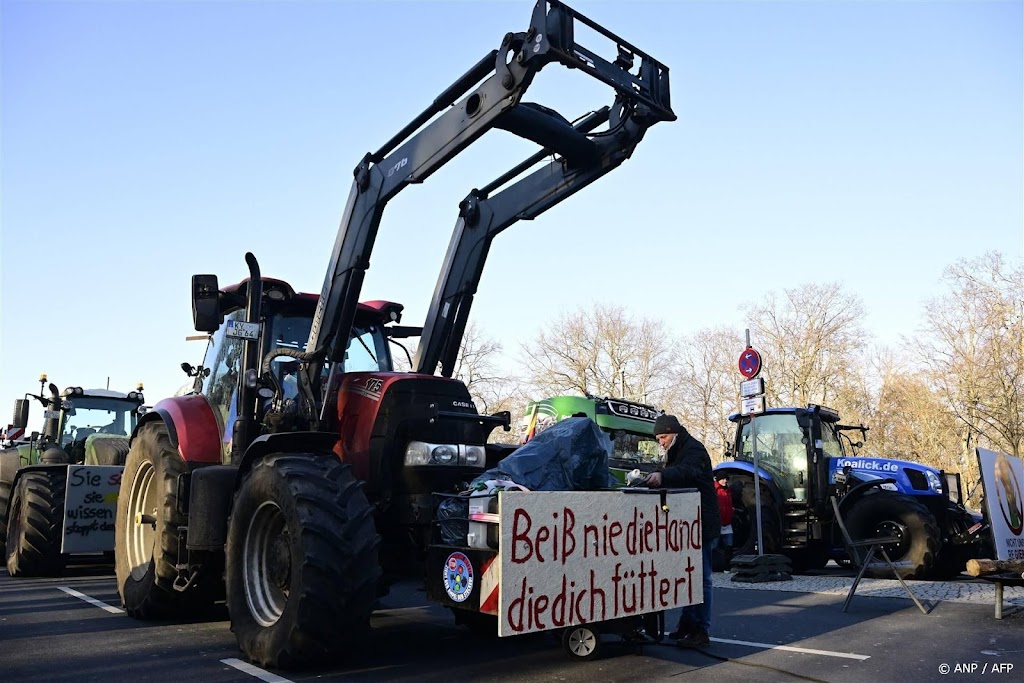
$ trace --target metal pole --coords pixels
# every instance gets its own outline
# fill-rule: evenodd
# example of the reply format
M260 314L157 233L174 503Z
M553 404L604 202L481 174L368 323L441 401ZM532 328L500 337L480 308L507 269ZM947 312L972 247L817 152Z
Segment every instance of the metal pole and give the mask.
M755 418L752 414L750 422L753 454L755 493L756 518L757 538L757 552L758 556L763 555L762 522L759 467L759 461L756 434Z
M757 552L758 556L763 555L763 544L759 467L759 460L756 433L756 416L751 413L750 424L750 431L752 442L754 473L755 495L755 515L757 534ZM751 349L750 336L750 331L748 327L745 331L746 347Z

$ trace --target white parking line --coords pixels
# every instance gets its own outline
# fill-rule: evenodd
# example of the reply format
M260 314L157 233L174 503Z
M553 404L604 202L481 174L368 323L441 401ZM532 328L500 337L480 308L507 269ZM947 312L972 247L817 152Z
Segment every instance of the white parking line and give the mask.
M237 669L242 672L252 676L268 683L293 683L292 681L235 658L219 660L223 663Z
M95 599L80 592L65 586L57 586L58 589L70 595L102 609L108 612L116 614L122 614L124 610L112 606Z
M862 661L870 658L870 656L850 653L846 653L790 646L769 644L711 637L710 640L714 642L739 645L767 649L771 649L787 651L807 654L811 654L858 660Z

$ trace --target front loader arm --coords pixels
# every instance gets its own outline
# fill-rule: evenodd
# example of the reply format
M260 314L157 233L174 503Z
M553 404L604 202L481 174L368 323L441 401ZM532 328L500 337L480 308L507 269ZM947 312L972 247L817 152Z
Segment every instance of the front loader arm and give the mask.
M547 149L535 155L481 190L473 190L460 205L460 213L427 315L413 367L416 372L432 374L440 363L442 376L452 376L471 306L493 238L519 220L531 220L614 169L629 157L649 126L659 120L641 106L631 107L632 103L620 101L611 112L607 107L583 119L576 128L582 135L608 121L612 134L603 133L591 138L595 153L586 164L572 164L565 158L555 158L538 170L491 196L492 192L535 165L550 153Z
M616 108L641 113L633 125L644 122L644 128L659 120L675 120L670 104L668 68L570 8L554 0L538 0L527 32L506 34L499 48L486 56L444 92L425 110L375 153L366 155L354 171L354 178L311 327L306 350L320 354L333 364L342 363L362 284L384 208L395 195L410 184L421 182L492 128L500 128L521 136L562 157L558 168L546 172L559 183L538 176L544 169L516 184L515 201L530 219L603 174L592 175L597 167L613 159L606 146L588 137L553 110L520 101L540 69L553 61L584 72L616 89ZM619 56L611 63L574 41L574 25L578 20L616 43ZM319 411L321 420L327 418L329 401L320 402L320 368L316 362L305 365L306 400ZM642 60L636 74L631 73L635 56ZM625 125L622 131L609 130L612 135L630 134Z

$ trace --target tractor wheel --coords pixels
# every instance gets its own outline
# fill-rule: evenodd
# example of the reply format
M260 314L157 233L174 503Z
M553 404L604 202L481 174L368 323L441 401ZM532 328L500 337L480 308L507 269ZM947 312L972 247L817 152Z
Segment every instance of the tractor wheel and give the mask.
M257 461L244 479L235 497L228 532L226 561L227 603L233 631L245 656L260 666L279 668L305 666L330 659L367 634L379 579L378 542L371 506L350 467L341 463L333 454L271 454Z
M883 546L893 563L909 562L911 567L903 572L904 578L925 578L933 570L941 545L941 537L934 516L923 504L907 496L888 492L880 492L867 495L855 502L846 516L846 525L851 536L855 540L877 537L895 537L901 539L896 543ZM884 578L892 573L886 567L885 571L868 571L866 575Z
M5 552L8 521L10 510L8 509L10 500L12 483L0 480L0 555L7 557Z
M178 528L187 524L187 518L178 512L177 479L188 468L175 448L171 446L167 428L162 422L152 422L141 427L131 445L123 472L115 528L115 567L118 588L123 605L128 615L138 619L155 619L202 607L204 602L210 602L196 585L185 592L174 591L173 585L178 575L176 568L179 548Z
M30 577L41 576L59 576L65 567L66 557L61 552L67 468L49 468L45 470L22 473L13 494L7 532L5 555L8 572L12 576Z
M733 557L744 555L757 554L756 500L753 480L744 477L739 479L743 484L741 495L734 495L733 540ZM781 516L774 504L771 494L766 487L762 486L761 495L762 538L764 546L763 554L779 553L781 533ZM733 488L731 479L729 488Z

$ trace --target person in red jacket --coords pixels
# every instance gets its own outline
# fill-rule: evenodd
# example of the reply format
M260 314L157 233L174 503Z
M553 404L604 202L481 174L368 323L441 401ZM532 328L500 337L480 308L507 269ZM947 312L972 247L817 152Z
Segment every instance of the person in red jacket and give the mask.
M719 546L727 550L731 550L733 538L732 520L733 516L733 506L731 493L728 486L728 474L723 472L717 472L715 475L715 489L720 510L721 524L721 533L719 537Z

